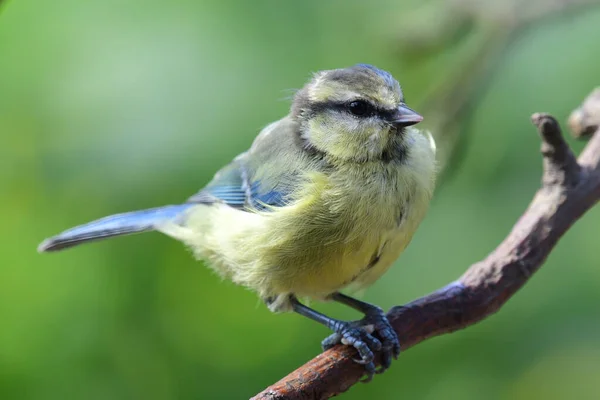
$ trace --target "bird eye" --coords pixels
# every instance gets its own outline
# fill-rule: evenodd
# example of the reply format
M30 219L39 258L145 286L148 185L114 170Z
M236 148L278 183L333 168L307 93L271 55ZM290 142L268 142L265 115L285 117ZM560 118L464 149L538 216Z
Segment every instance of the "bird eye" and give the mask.
M373 107L368 103L364 101L360 100L356 100L348 103L347 107L350 113L356 116L361 117L370 116L373 112Z

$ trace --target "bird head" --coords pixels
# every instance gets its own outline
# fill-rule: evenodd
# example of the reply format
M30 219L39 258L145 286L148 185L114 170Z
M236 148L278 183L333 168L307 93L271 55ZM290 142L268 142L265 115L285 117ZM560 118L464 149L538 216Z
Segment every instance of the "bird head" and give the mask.
M352 67L318 72L295 96L292 106L291 115L299 123L299 134L306 147L328 155L335 159L350 162L359 162L401 159L406 150L404 139L405 128L420 122L423 118L405 104L400 84L387 72L370 65L359 64Z

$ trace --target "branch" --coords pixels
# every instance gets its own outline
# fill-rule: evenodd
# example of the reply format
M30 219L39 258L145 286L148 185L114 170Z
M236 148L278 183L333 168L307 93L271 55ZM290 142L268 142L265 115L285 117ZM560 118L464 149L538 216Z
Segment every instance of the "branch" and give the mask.
M485 259L472 265L459 280L431 294L403 306L393 307L387 314L405 350L429 338L461 329L480 321L497 311L541 266L555 245L569 227L600 199L600 133L597 128L600 117L600 89L596 89L571 116L570 123L576 137L589 136L591 132L596 132L577 160L563 138L559 125L553 117L547 114L534 114L531 119L540 134L544 169L541 188L537 192L528 208L518 221L504 241ZM364 372L364 367L352 361L356 356L355 350L347 346L338 345L318 356L254 397L254 400L326 399L345 391L359 380Z

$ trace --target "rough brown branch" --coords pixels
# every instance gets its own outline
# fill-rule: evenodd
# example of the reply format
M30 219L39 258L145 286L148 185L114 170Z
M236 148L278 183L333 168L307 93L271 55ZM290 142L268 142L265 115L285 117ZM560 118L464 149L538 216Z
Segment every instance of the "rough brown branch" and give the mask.
M570 226L600 199L600 133L597 128L600 117L600 89L590 95L579 109L575 110L569 121L577 138L596 132L577 160L563 138L559 125L553 117L547 114L534 114L531 118L541 137L544 169L541 188L537 192L528 208L502 243L485 259L471 266L459 280L438 291L403 306L394 307L389 311L388 316L405 350L429 338L458 330L473 324L496 312L540 267L560 238ZM346 346L336 346L318 356L257 395L253 399L281 400L286 399L326 399L345 391L359 380L364 372L363 367L352 361L356 355L354 350Z

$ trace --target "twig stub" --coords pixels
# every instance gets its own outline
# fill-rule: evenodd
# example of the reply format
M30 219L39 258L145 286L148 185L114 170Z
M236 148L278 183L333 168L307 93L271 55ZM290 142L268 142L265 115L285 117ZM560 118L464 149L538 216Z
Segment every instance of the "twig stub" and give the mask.
M537 128L542 140L541 151L544 158L544 173L542 178L544 185L576 186L579 181L580 173L580 168L574 155L563 137L562 132L558 123L551 115L544 113L535 113L531 118L533 123Z

